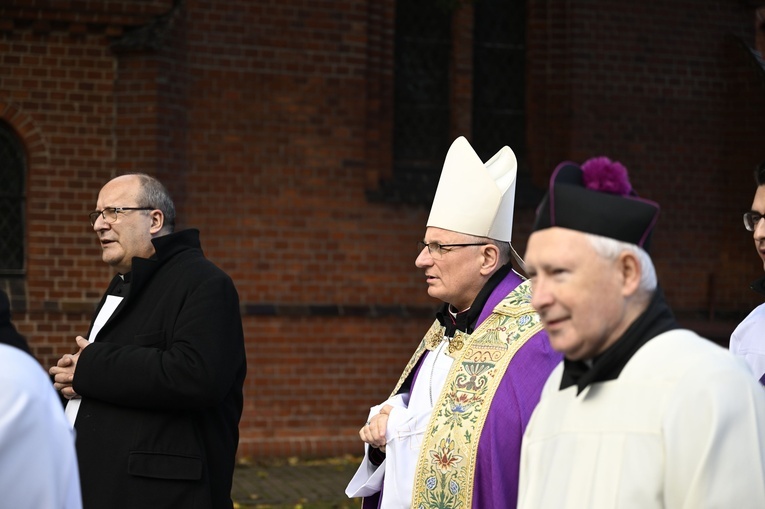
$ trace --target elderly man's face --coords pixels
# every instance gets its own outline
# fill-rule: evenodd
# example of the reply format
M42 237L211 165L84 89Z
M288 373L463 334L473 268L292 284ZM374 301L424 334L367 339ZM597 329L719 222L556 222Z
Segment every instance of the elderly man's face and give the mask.
M616 261L607 260L596 253L584 233L557 227L536 231L529 238L525 259L532 286L532 304L539 314L549 336L552 347L572 360L590 359L602 352L617 340L628 326L626 315L626 301L622 293L622 275Z
M118 219L113 223L108 223L99 215L93 227L98 236L102 249L102 260L120 273L126 273L131 271L133 257L147 258L154 254L154 248L152 242L152 233L158 229L153 225L152 215L148 211L136 210L130 210L118 214ZM95 210L102 210L108 207L139 207L144 205L139 202L140 188L140 179L133 175L125 175L113 179L104 186L99 194Z
M423 248L416 259L415 265L424 271L428 288L428 294L452 305L458 312L469 308L486 281L480 273L483 259L482 246L466 246L462 247L449 248L448 252L431 254L427 247ZM473 238L459 233L429 226L426 230L424 242L444 245L470 243L474 242Z

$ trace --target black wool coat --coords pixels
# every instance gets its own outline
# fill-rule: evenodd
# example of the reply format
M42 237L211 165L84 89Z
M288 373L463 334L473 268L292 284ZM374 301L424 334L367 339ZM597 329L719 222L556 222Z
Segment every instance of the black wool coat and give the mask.
M75 424L84 509L206 508L232 508L230 495L243 399L242 388L246 370L245 350L238 295L231 278L202 255L198 230L187 230L153 239L156 253L151 259L133 258L129 292L97 335L95 342L83 349L74 374L73 388L83 398ZM123 282L118 274L98 306Z

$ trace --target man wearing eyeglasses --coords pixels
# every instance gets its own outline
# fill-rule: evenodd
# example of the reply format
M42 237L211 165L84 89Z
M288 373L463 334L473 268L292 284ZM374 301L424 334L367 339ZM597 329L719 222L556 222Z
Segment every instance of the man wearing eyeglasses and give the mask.
M732 334L729 346L731 352L744 359L761 383L765 385L765 334L765 304L761 304L752 311L736 328ZM756 168L754 176L758 187L750 211L744 214L744 224L747 230L753 233L754 243L757 251L765 266L765 221L761 221L765 215L765 160ZM752 283L751 288L757 292L765 295L765 276Z
M530 302L529 284L513 271L511 238L517 163L511 148L505 146L485 165L463 136L454 141L447 154L415 266L423 271L429 295L443 302L435 320L416 350L387 401L373 407L359 433L367 454L345 493L352 497L364 497L363 508L508 508L516 505L521 436L545 381L561 357L553 351Z
M231 278L204 257L196 229L174 232L175 208L166 188L156 179L146 174L130 174L114 178L101 189L90 221L100 243L103 260L117 272L102 299L87 335L76 337L78 352L63 356L51 370L56 387L67 400L66 414L75 431L84 508L90 509L207 507L232 509L230 494L238 439L238 424L242 410L242 389L246 368L242 326L237 292Z

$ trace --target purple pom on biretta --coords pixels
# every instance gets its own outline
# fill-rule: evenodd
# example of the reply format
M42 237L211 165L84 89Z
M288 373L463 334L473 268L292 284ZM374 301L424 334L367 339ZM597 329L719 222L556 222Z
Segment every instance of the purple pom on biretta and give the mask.
M633 194L633 190L629 180L626 168L620 162L612 161L606 157L596 157L588 160L581 166L583 182L586 188L596 191L625 196Z

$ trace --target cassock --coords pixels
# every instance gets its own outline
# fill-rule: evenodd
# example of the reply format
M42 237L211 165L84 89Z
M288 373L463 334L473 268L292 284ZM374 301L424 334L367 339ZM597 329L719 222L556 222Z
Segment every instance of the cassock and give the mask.
M596 509L765 508L765 393L743 363L722 348L688 330L678 329L658 289L645 313L633 323L624 335L589 366L566 360L551 374L524 436L518 507L522 509Z

